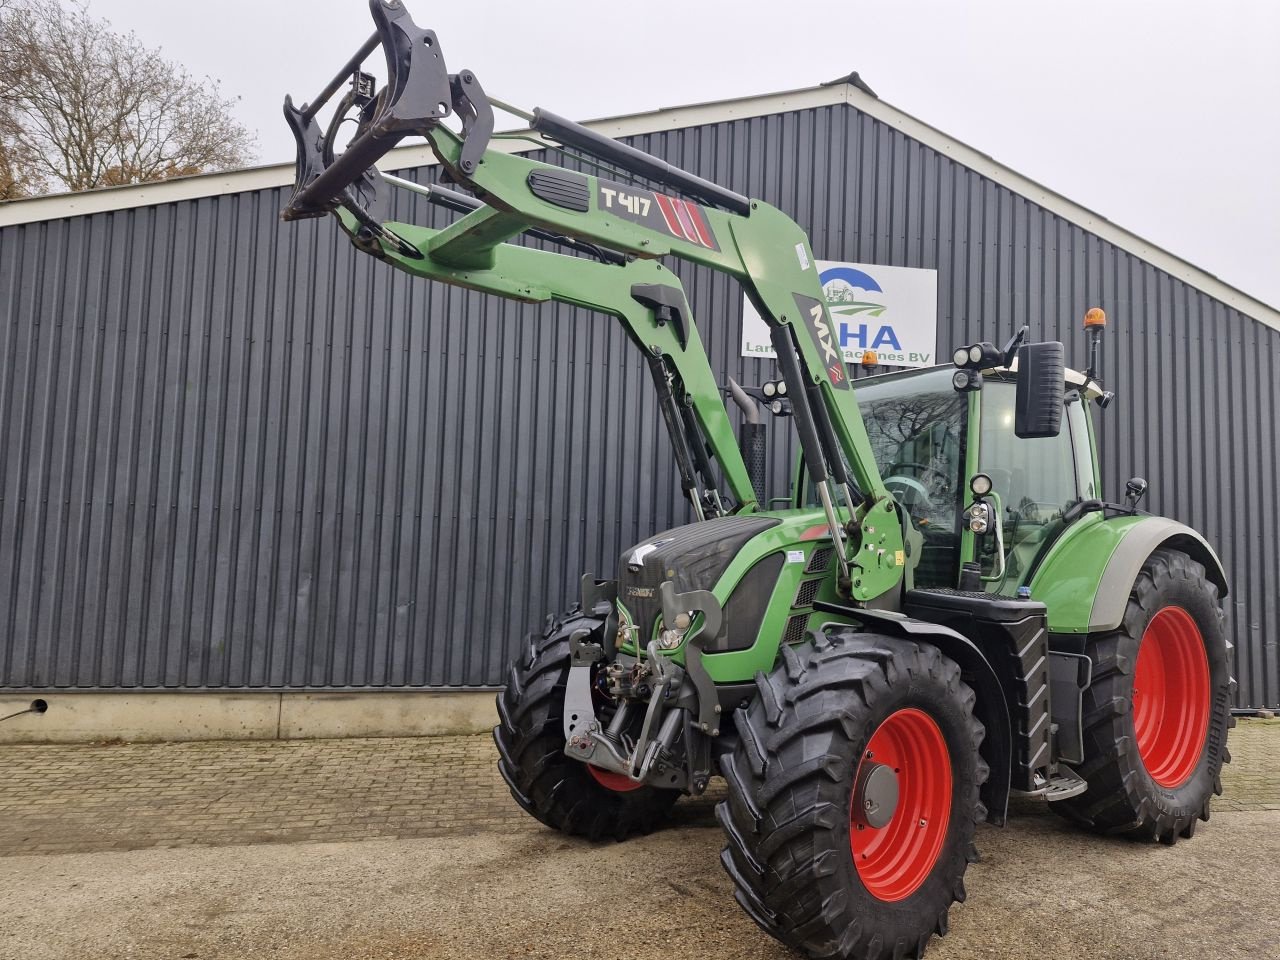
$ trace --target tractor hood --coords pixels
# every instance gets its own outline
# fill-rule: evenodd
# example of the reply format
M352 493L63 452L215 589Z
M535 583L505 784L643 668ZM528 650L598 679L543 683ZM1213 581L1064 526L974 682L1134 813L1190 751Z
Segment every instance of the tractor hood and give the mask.
M656 535L626 550L620 557L618 571L618 598L634 625L639 628L640 648L651 637L661 610L660 586L669 579L677 591L712 590L730 564L749 540L782 522L778 518L766 516L741 516L716 518L672 529Z

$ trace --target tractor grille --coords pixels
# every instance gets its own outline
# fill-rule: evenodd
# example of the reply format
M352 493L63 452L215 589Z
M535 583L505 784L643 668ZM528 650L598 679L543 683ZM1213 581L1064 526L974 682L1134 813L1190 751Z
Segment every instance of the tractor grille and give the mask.
M804 570L805 574L825 572L829 567L833 552L833 548L829 546L816 548Z
M697 589L712 589L744 544L753 537L778 523L775 518L747 516L718 518L665 531L627 550L619 560L618 599L630 612L642 638L650 637L661 611L660 588L665 581L671 581L677 593ZM708 640L721 641L722 636Z
M799 587L793 604L793 608L802 608L811 606L818 591L822 583L821 579L811 579L801 583Z
M809 614L792 615L788 620L783 639L783 643L790 645L798 643L805 639Z

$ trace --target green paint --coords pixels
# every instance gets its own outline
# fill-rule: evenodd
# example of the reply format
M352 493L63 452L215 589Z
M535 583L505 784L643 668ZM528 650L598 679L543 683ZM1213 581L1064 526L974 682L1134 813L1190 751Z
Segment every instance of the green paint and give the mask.
M754 495L720 391L710 367L698 329L691 320L687 343L682 348L673 324L656 324L652 311L630 298L632 284L664 284L684 293L679 279L657 262L641 259L617 266L511 244L498 244L489 251L490 266L484 269L443 263L432 257L413 258L385 248L382 259L410 275L527 302L555 301L582 307L617 318L624 326L632 343L643 352L665 355L676 371L734 498L748 511L755 508ZM404 223L390 222L386 227L419 249L432 249L447 232L456 240L458 222L442 231ZM359 227L352 215L342 210L337 214L349 232ZM477 255L473 250L464 257L470 264ZM462 220L485 213L484 207Z
M816 525L826 523L821 511L780 511L769 515L781 517L783 522L752 539L735 558L712 591L723 605L739 582L756 562L774 553L800 552L804 557L799 562L784 561L753 645L743 650L705 655L704 662L709 674L716 683L748 682L760 671L770 671L775 663L789 617L793 614L791 605L801 581L807 579L803 572L814 551L820 546L831 544L830 537L800 542L799 536ZM828 572L825 577L833 594L835 574Z
M527 185L531 174L562 169L491 149L469 175L458 167L464 139L446 127L434 127L425 136L452 179L486 198L488 205L439 230L391 222L387 228L425 255L413 258L380 241L382 260L413 275L528 302L559 301L618 317L639 349L670 358L740 510L757 508L720 392L696 329L690 328L688 346L680 348L671 325L657 325L651 312L630 299L632 284L659 282L680 289L679 281L654 260L669 254L736 277L769 326L793 328L804 376L816 385L861 498L849 517L857 528L850 540L851 598L865 602L895 589L901 581L904 566L883 560L898 557L904 546L895 504L882 483L852 389L807 236L793 220L769 204L752 200L749 216L698 207L716 241L710 247L681 238L602 206L606 192L597 177L584 175L589 209L579 212L541 200ZM529 227L538 227L633 255L638 258L621 267L505 243ZM355 237L360 225L347 211L338 211L343 227Z
M868 500L855 511L859 522L870 512L874 526L880 512L894 508L880 478L838 344L824 344L813 328L835 331L820 282L815 258L804 231L780 210L754 199L750 215L745 217L710 208L700 208L719 244L718 251L678 239L599 209L599 179L586 176L591 209L579 213L543 201L527 189L527 178L533 171L557 169L519 156L488 151L478 169L468 177L455 166L463 144L458 135L441 126L428 133L436 153L458 182L469 182L503 208L533 224L647 258L669 254L716 269L738 279L768 325L794 327L805 376L818 385L831 416L837 436L858 488ZM854 572L854 599L872 599L895 587L901 579L901 568L888 569L874 563ZM901 534L878 530L874 549L902 550ZM798 295L817 301L819 317L799 317Z
M1126 533L1146 518L1139 516L1127 516L1104 519L1101 513L1090 513L1067 527L1053 544L1035 572L1031 583L1032 597L1047 605L1049 629L1053 632L1072 633L1088 633L1090 616L1097 591L1109 559Z
M802 535L818 526L826 526L823 511L811 509L776 511L767 513L783 521L752 539L737 554L712 591L722 606L755 563L775 553L784 553L784 561L752 646L744 650L705 654L704 662L712 679L719 683L748 682L759 671L773 669L789 619L802 611L791 606L802 581L821 580L817 597L831 602L840 602L836 587L836 565L833 557L828 570L820 574L805 574L805 569L815 550L832 545L830 537L825 535L817 539L801 540ZM867 543L865 550L876 552L875 564L884 564L887 571L896 569L901 577L894 553L879 554L880 548ZM877 514L869 514L871 526L876 526ZM800 554L802 559L787 558L786 554Z

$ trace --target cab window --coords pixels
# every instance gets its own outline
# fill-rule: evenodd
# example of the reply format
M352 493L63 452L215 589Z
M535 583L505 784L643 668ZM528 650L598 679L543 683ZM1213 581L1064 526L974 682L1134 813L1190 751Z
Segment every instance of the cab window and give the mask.
M960 562L961 526L968 402L966 395L956 393L952 385L950 369L933 369L916 374L896 375L891 379L872 379L853 385L879 471L889 492L902 504L916 529L923 535L923 550L914 578L917 587L955 587Z
M1068 394L1066 411L1067 425L1070 430L1076 467L1078 495L1082 500L1094 499L1099 497L1094 467L1094 459L1089 430L1089 415L1086 403L1078 394Z
M1081 499L1072 435L1079 431L1072 418L1072 406L1077 408L1075 416L1080 417L1078 396L1065 412L1062 431L1054 438L1020 439L1014 432L1015 384L988 378L981 395L982 410L980 431L979 470L990 476L1002 510L1005 574L996 589L1008 594L1024 581L1042 548L1048 545L1061 531L1061 518L1066 510ZM984 573L991 568L984 562Z

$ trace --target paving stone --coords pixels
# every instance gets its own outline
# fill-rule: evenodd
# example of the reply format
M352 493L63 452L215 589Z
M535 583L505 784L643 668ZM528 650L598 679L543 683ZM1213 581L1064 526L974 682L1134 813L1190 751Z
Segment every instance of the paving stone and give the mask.
M413 838L534 830L538 826L516 806L496 770L496 751L488 735L395 739L0 746L0 856L37 853L66 853L184 845L220 845L279 841L316 842L340 839ZM1234 760L1223 773L1225 796L1215 801L1216 811L1276 810L1280 805L1280 721L1242 720L1229 741ZM705 797L682 802L688 818L705 818L723 790L715 784Z

